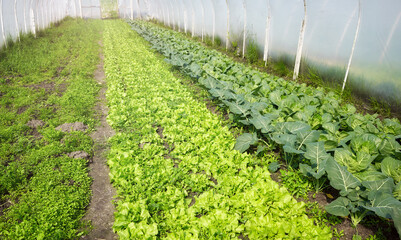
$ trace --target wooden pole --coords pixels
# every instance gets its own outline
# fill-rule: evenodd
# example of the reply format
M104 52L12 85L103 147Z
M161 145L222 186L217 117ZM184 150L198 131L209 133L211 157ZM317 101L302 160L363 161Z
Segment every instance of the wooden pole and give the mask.
M349 72L350 67L352 60L355 47L359 32L360 25L361 19L361 0L359 0L359 8L358 21L356 30L355 34L352 48L347 67L343 83L341 94L341 96L343 92L347 81L347 79Z
M15 0L14 3L14 11L15 21L16 27L17 37L18 41L20 41L20 37L19 26L17 14L17 0Z
M299 73L300 63L301 61L303 44L305 31L307 19L307 9L306 0L304 0L304 18L302 22L299 38L297 51L294 69L293 80L297 79Z
M6 49L7 47L7 43L6 36L4 30L3 14L3 0L0 0L0 22L2 34L2 36Z
M202 16L202 22L201 35L202 43L204 40L204 35L205 33L204 34L205 30L204 32L205 18L204 20L205 15L205 11L204 7L203 2L204 1L200 0L201 4Z
M226 0L227 12L227 26L226 41L226 51L228 50L229 46L229 41L230 25L230 14L228 0Z
M267 64L269 49L269 43L270 27L271 17L270 0L268 0L268 6L267 10L268 15L266 19L266 24L265 37L265 41L264 54L263 59L265 62L265 67Z
M212 15L213 19L211 20L213 20L212 39L212 45L214 45L215 41L215 31L216 17L214 2L215 1L211 0L212 6Z
M244 27L243 32L244 30L243 37L243 48L242 52L243 58L245 57L246 43L246 34L247 20L246 9L246 5L245 0L243 0L244 17Z

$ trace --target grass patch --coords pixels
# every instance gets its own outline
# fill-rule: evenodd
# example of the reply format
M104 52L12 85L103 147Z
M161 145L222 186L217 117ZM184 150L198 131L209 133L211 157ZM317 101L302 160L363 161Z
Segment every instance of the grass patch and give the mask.
M84 151L93 155L93 140L87 135L95 125L93 109L99 88L93 77L93 73L99 60L99 42L103 26L101 21L86 21L79 19L67 18L54 27L43 30L35 38L31 35L22 36L21 41L9 46L1 51L0 70L0 229L0 239L74 239L83 234L88 224L80 221L90 200L90 188L91 180L88 175L87 160L70 158L66 154L76 151ZM89 131L65 133L55 129L58 125L79 121L89 125ZM40 121L40 125L34 127L26 125L33 120Z

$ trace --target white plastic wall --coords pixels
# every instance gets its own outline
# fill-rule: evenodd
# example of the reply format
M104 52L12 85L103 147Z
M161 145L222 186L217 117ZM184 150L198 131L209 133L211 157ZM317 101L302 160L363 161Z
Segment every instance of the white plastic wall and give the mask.
M76 17L81 17L81 8L82 10L82 17L89 18L100 18L100 5L99 0L0 0L0 47L6 46L6 39L10 38L17 41L19 34L31 32L34 33L38 30L46 28L50 26L50 24L61 20L67 16Z
M100 19L101 17L101 10L100 1L98 0L81 0L82 14L83 18L89 18Z
M364 89L368 89L376 95L396 100L396 102L401 103L401 9L401 1L397 0L375 1L362 1L362 9L360 30L358 40L355 48L355 52L350 74L356 77L355 84Z
M394 102L401 103L401 0L284 0L119 0L118 4L120 17L129 18L157 19L177 30L190 32L200 37L216 35L224 42L229 28L229 43L238 42L238 51L242 51L242 42L244 38L244 6L246 6L246 42L253 40L259 45L261 52L266 48L269 58L278 59L284 56L291 63L295 64L296 55L310 66L336 75L339 82L348 79L346 87L350 84L367 93ZM5 46L7 37L18 41L18 34L32 32L45 28L67 16L89 18L101 18L100 0L0 0L0 46ZM301 23L305 21L305 34L302 42L300 37ZM228 13L227 4L229 8L229 25L227 25ZM304 12L304 1L306 5L306 19ZM269 21L269 32L265 30ZM349 66L349 75L345 74Z
M306 6L306 19L304 11L304 0L155 0L132 0L133 17L154 18L181 31L190 31L194 30L194 34L200 37L204 35L213 36L213 24L215 28L215 35L225 41L227 32L227 3L229 7L229 43L236 42L241 51L244 28L244 3L246 7L246 41L253 40L258 44L262 53L266 43L266 28L268 16L270 21L268 36L268 54L270 58L277 59L284 57L294 65L298 49L302 50L299 57L305 63L327 73L335 75L341 84L344 80L349 65L346 86L351 84L361 91L389 101L401 103L401 0L305 0ZM120 16L126 18L131 18L131 0L120 0ZM302 45L300 39L301 25L304 19L306 24ZM358 20L360 20L359 30L357 31ZM213 12L215 12L215 22L213 22Z

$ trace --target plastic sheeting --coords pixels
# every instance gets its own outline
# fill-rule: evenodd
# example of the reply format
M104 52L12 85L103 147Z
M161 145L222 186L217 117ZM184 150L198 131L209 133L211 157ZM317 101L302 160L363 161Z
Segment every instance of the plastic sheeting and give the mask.
M3 27L0 26L0 48L6 45L6 39L18 40L18 35L26 33L34 33L39 30L49 27L51 23L59 21L67 16L76 17L80 17L82 11L82 17L87 18L101 18L100 5L100 0L0 0L0 23Z
M1 10L0 17L0 24L4 25L0 29L0 46L5 45L5 39L18 39L19 34L31 32L48 27L51 22L59 21L64 18L67 6L67 1L62 2L51 0L42 0L44 1L36 0L0 0L0 6Z
M329 79L333 79L341 83L344 79L357 29L358 19L360 12L360 26L349 71L347 86L351 85L358 91L368 96L372 96L395 103L401 103L401 0L360 0L360 8L358 0L306 0L307 10L307 17L302 52L302 66L312 67ZM224 42L226 38L227 28L227 3L229 8L230 15L229 28L230 26L229 40L230 44L237 44L241 51L244 28L244 12L242 0L137 0L120 0L120 15L127 18L131 17L130 13L132 8L134 18L154 18L170 26L179 27L179 31L189 31L200 37L204 35L213 36L213 24L215 28L215 34ZM290 64L294 64L298 47L301 25L304 15L304 0L245 0L247 20L246 38L249 43L250 39L258 44L262 54L265 44L267 17L270 16L270 29L268 34L269 58L276 59L285 58ZM213 23L213 12L215 12L215 23Z
M81 0L82 13L82 17L85 18L93 18L98 19L102 17L100 1L98 0Z
M342 83L349 62L355 38L356 39L353 57L351 59L347 86L351 85L366 96L373 96L396 103L401 103L401 1L397 0L306 0L307 14L303 47L301 53L302 61L301 68L307 66L315 68L326 77ZM237 44L239 53L241 51L244 31L244 3L246 7L247 24L246 35L247 42L254 41L259 46L261 53L268 42L268 56L274 60L285 58L287 63L294 64L299 44L301 24L304 17L304 0L298 0L172 0L118 0L119 17L130 18L156 19L180 31L186 31L200 37L219 37L224 43L227 33L227 5L229 9L229 44ZM6 38L18 39L18 33L27 33L46 28L53 22L61 20L66 16L89 18L101 18L100 0L0 0L1 13L0 24L0 46L4 46ZM266 42L266 26L268 16L271 21ZM356 36L358 18L360 18L359 32Z
M401 103L401 18L401 1L396 0L376 1L362 1L362 9L360 31L357 43L356 44L354 57L350 72L354 84L363 90L367 90L371 92L376 96L381 96L386 99Z

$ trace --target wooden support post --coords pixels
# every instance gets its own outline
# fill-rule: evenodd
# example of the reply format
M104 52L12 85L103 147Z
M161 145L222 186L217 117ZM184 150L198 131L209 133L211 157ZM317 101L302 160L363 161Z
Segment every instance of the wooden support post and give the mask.
M301 61L303 44L305 31L307 19L307 9L306 0L304 0L304 18L302 22L301 27L298 44L296 56L294 69L293 80L297 79L299 73L300 63Z
M349 73L350 66L352 61L354 51L358 36L359 32L360 25L361 19L361 0L359 0L359 8L358 21L356 30L355 34L352 48L347 67L344 79L341 94L342 94L345 88L346 82L347 82L347 78Z

